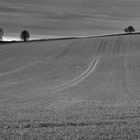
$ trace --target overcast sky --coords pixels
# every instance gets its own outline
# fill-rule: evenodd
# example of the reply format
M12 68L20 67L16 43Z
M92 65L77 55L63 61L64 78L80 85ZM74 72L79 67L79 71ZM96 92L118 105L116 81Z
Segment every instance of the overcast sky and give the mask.
M3 28L5 33L11 35L17 34L21 32L21 30L25 29L30 30L31 34L38 35L84 35L99 34L103 34L113 32L122 32L124 27L129 25L133 25L136 29L136 30L140 30L140 0L0 0L0 24L1 28Z

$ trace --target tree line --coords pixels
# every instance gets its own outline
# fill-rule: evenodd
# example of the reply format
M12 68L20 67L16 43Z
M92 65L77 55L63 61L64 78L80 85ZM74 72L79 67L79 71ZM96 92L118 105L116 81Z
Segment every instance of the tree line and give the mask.
M30 34L27 30L23 30L20 35L20 39L25 42L29 40L30 36ZM133 26L128 26L128 27L124 29L124 33L125 32L129 34L133 33L134 31L135 33L135 30ZM4 32L2 28L0 28L0 41L2 41L3 40Z
M20 39L25 42L29 40L30 36L30 34L27 30L23 30L20 35ZM0 28L0 41L2 41L3 40L4 32L2 28Z

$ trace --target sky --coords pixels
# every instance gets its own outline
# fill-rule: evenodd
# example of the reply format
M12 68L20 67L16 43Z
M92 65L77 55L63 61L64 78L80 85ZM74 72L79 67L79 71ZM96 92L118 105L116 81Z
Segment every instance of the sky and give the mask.
M44 37L49 35L52 36L57 36L61 35L62 36L95 35L115 33L117 32L121 33L126 26L132 25L138 31L140 31L140 0L0 0L0 28L3 28L5 34L5 38L9 36L14 37L18 37L21 31L25 29L29 31L33 38Z

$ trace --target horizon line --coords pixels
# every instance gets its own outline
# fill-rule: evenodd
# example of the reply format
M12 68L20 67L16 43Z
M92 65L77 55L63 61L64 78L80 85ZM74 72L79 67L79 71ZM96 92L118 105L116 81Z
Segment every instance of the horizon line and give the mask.
M29 40L43 40L47 39L45 40L50 39L64 39L75 38L79 39L77 38L90 38L94 37L92 38L97 37L105 37L112 36L123 35L127 35L140 34L140 32L135 32L130 34L128 33L116 33L112 34L114 33L110 34L100 34L96 35L98 34L94 35L86 35L80 36L82 35L77 36L79 35L74 36L70 36L64 35L66 36L58 35L32 35ZM1 41L20 41L21 40L20 37L14 36L3 36L3 40Z

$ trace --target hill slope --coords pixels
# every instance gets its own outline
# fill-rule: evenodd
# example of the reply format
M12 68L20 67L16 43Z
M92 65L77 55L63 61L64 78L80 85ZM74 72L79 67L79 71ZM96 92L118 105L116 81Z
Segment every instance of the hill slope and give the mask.
M43 121L44 122L80 121L89 121L95 118L102 119L103 115L102 109L101 111L94 110L96 106L109 105L126 106L131 105L127 103L135 103L132 105L139 105L140 75L139 73L140 69L140 35L132 35L130 36L126 35L124 36L116 36L92 38L46 41L23 43L8 44L0 45L0 108L1 116L0 120L1 124L7 123L18 122L23 125L28 121L35 122ZM112 109L111 112L105 112L108 114L112 114ZM128 107L124 109L127 111Z
M140 79L139 72L140 68L139 59L140 61L139 35L121 36L94 38L87 38L79 39L47 41L26 43L0 45L0 90L3 92L12 93L16 92L20 95L33 93L34 94L46 94L54 92L68 93L70 96L74 96L82 98L100 98L104 99L115 98L139 98L139 85Z

